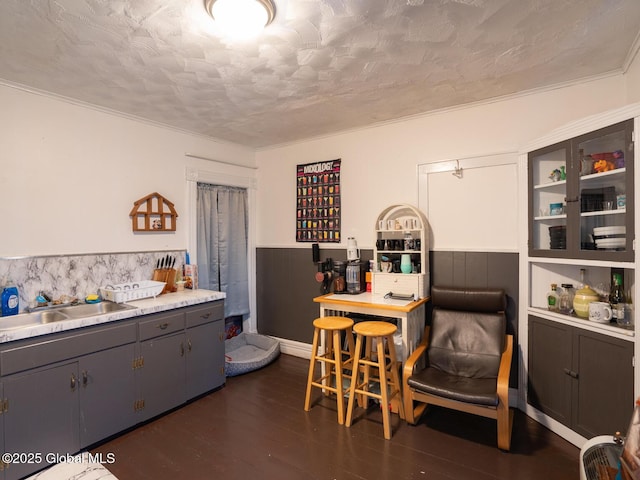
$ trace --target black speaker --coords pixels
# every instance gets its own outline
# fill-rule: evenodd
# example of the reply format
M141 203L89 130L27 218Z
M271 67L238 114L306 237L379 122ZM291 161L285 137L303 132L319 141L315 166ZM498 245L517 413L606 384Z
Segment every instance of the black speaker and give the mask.
M313 243L312 246L312 254L313 262L315 263L319 263L320 261L320 257L319 244L317 243Z

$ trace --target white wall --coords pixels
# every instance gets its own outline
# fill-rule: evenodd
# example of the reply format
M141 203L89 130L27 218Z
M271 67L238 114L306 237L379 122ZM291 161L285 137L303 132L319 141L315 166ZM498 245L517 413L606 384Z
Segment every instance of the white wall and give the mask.
M0 217L2 221L0 256L141 251L169 249L186 249L188 245L188 197L184 170L188 166L204 170L211 168L212 162L184 157L186 153L198 154L207 158L249 166L255 165L254 149L223 143L60 100L55 98L0 85ZM135 201L153 192L158 192L174 203L179 215L176 233L133 233L129 214ZM216 171L223 171L228 167L215 165Z
M379 126L264 150L257 152L258 176L258 210L257 245L270 247L281 246L309 248L308 244L295 244L295 168L297 164L341 158L342 226L342 246L346 246L346 237L355 236L360 247L373 248L373 231L377 215L387 206L398 203L418 204L418 188L417 165L458 158L464 158L518 150L520 146L567 122L626 104L625 81L621 74L539 93L517 96L499 101L416 117ZM496 188L491 182L487 177L487 188ZM451 221L465 221L457 218Z
M635 56L625 74L625 78L627 87L627 97L628 103L640 102L640 53L636 52Z

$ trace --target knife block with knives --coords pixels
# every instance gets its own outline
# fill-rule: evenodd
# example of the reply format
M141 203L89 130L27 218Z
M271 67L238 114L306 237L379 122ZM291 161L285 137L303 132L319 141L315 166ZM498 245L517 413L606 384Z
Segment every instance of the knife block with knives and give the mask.
M176 276L176 270L174 269L176 258L169 255L157 260L155 271L154 269L152 280L166 283L162 293L177 292L177 288L175 284Z

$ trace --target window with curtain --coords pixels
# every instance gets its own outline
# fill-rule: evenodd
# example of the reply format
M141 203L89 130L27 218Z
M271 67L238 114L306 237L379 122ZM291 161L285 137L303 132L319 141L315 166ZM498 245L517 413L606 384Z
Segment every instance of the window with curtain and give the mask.
M199 287L226 293L225 306L225 318L249 314L248 259L248 225L247 190L243 188L197 183L197 261L199 276Z

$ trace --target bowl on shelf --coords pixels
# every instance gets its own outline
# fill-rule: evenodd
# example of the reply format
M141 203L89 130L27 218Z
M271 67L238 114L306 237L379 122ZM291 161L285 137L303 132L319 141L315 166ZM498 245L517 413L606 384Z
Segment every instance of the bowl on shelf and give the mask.
M560 226L555 226L549 227L550 245L550 249L566 249L566 228L565 224Z
M624 248L626 245L626 238L622 237L623 238L612 238L596 239L595 241L597 249L613 249Z
M626 236L626 226L611 226L609 227L595 227L593 230L593 235L595 239L604 238L622 238Z

